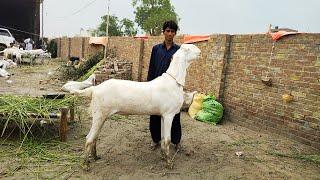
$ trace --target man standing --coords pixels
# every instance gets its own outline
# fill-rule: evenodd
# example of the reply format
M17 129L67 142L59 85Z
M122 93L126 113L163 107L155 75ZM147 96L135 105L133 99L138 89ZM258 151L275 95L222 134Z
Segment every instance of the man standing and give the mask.
M153 46L150 61L148 74L147 81L150 81L160 76L165 73L169 66L173 55L180 47L172 41L174 38L178 29L178 25L173 21L166 21L163 25L162 31L165 39L163 43ZM159 146L161 139L161 116L155 115L150 115L150 129L152 140L151 149L154 150ZM174 117L172 124L171 133L171 141L175 146L177 150L180 148L180 143L182 132L181 134L180 113L177 113Z
M25 46L25 50L32 50L33 48L33 42L31 38L28 38L24 40Z

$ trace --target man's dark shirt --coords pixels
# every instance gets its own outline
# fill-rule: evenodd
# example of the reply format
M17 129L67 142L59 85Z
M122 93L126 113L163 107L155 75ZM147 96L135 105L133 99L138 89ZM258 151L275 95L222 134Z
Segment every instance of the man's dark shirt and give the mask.
M150 81L162 75L168 69L173 55L173 54L181 47L173 43L173 45L168 51L164 43L160 43L162 44L155 45L152 49L152 51L150 61L148 74L147 81Z

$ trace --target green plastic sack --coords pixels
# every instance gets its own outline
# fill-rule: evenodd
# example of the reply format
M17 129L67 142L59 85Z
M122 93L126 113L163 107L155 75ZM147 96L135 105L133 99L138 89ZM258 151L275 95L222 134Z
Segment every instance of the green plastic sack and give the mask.
M212 95L208 95L204 97L202 105L202 109L197 113L195 119L199 120L200 121L207 122L215 124L219 123L222 118L223 114L223 107L220 103L215 100L216 98Z
M216 100L216 97L213 95L205 95L203 99L203 101Z
M221 112L223 112L223 106L218 102L214 100L210 100L208 101L204 101L202 105L202 110L206 111L207 112L215 113L216 111ZM222 117L222 114L221 115Z

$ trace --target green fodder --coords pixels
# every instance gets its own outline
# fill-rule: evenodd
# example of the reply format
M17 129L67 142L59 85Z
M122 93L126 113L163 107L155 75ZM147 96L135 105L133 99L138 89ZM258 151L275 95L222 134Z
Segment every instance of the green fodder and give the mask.
M78 81L83 81L89 78L89 76L93 74L97 69L105 63L106 62L102 60L99 62L94 66L85 74L78 79Z
M0 96L0 127L2 127L1 133L1 137L3 136L8 126L18 127L21 133L26 137L29 133L31 129L35 122L35 115L40 118L50 119L50 113L59 113L60 108L73 106L76 102L76 96L67 96L62 99L46 99L41 97L21 96L8 95Z
M54 39L50 41L47 48L48 52L52 53L51 54L51 57L54 58L58 57L57 56L57 44L56 39Z
M57 141L51 140L42 142L38 140L30 138L21 146L18 145L18 143L10 141L4 142L1 143L0 154L0 158L6 164L6 168L2 169L2 174L0 174L0 178L3 177L20 177L22 174L24 178L25 177L39 179L64 179L69 176L73 173L81 168L82 145L71 143L65 143Z

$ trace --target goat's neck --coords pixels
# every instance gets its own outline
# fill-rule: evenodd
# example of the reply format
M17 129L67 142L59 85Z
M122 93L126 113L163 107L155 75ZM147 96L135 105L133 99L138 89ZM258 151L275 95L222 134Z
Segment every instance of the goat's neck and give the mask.
M165 73L161 76L167 76L177 82L177 84L180 88L180 86L182 87L184 86L181 86L178 82L176 78L170 74L166 72L167 73Z
M169 75L174 75L175 73L179 73L180 69L179 68L180 63L181 65L182 58L181 56L175 55L174 55L172 59L169 67L166 72L167 73L171 74Z
M184 86L186 74L186 65L187 67L186 63L183 58L185 57L176 54L174 55L169 67L166 72L168 74L174 78L177 82L179 84L182 86Z

